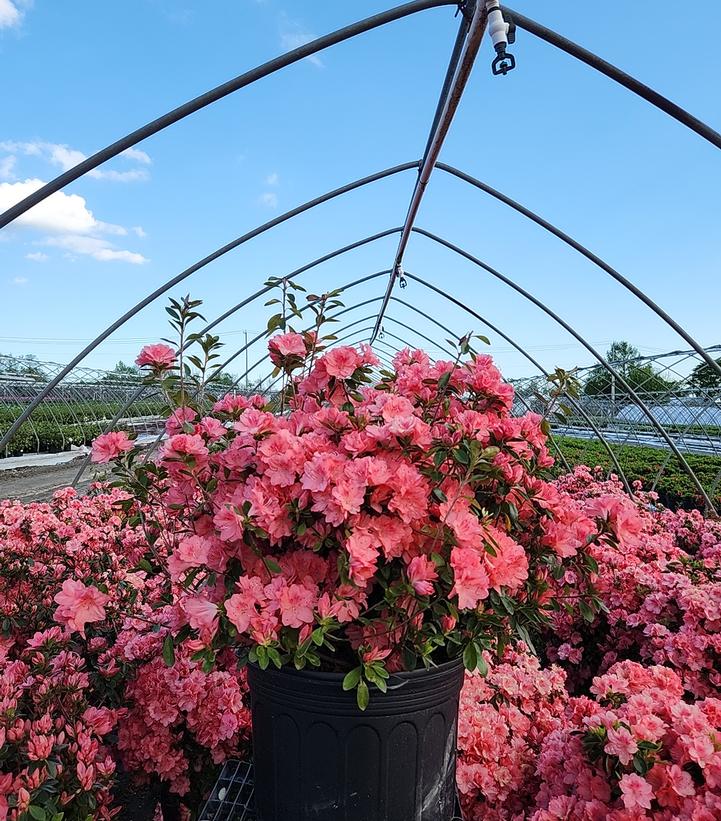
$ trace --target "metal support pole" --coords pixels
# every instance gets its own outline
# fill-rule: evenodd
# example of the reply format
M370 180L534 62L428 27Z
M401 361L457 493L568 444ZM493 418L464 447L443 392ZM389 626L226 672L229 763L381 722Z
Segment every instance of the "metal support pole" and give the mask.
M395 283L402 273L402 265L405 252L424 194L467 83L485 31L487 18L484 3L480 1L476 3L460 57L455 48L451 60L453 71L453 79L445 84L430 137L420 166L419 173L413 192L385 293L370 340L371 345L378 334ZM461 31L468 25L464 19L461 24Z

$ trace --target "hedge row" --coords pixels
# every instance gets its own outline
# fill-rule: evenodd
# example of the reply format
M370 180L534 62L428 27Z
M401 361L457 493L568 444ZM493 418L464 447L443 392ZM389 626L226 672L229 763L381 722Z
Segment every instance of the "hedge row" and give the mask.
M122 402L106 402L89 400L73 402L43 402L33 413L32 418L34 422L43 423L76 424L80 422L106 420L112 419L122 406ZM123 411L123 418L130 418L149 415L158 415L164 413L166 406L162 401L154 400L135 403ZM0 430L9 426L21 413L25 409L25 405L13 404L0 406Z
M639 479L647 490L663 465L667 461L662 475L655 488L664 505L674 508L703 508L703 501L690 478L676 458L665 450L633 445L611 446L630 483ZM585 464L592 467L598 465L607 470L613 470L613 463L601 442L582 440L566 437L554 437L570 466ZM721 471L721 457L692 454L683 454L708 494ZM713 496L714 502L721 506L721 487L716 487ZM559 460L556 466L558 473L564 469Z
M0 453L0 457L9 456L20 456L28 453L45 452L52 453L70 450L72 444L78 446L85 444L90 444L94 438L103 432L105 425L97 422L85 423L81 425L73 424L59 425L47 422L40 422L31 424L25 423L18 430L4 451Z

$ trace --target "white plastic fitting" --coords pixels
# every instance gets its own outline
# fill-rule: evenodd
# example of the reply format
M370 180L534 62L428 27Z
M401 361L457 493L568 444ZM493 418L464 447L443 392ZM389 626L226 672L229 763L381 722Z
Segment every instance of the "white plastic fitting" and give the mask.
M486 0L487 24L487 30L496 51L503 50L508 46L508 36L509 26L504 20L500 4L500 0Z

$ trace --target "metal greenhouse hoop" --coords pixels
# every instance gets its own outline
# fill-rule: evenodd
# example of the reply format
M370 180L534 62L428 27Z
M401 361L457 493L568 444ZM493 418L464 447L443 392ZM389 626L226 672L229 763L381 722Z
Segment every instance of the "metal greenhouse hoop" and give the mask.
M435 168L493 197L569 246L633 295L685 341L708 369L721 377L721 363L635 283L573 237L521 203L455 166L438 160L484 38L491 9L496 5L489 0L414 0L346 26L247 71L168 112L124 136L69 169L0 215L0 230L39 203L127 149L233 93L325 49L414 14L446 6L454 7L461 17L422 158L373 173L321 194L238 236L170 278L98 334L94 340L48 379L0 438L0 452L27 420L36 436L33 414L74 372L83 360L124 324L179 283L231 251L275 227L336 198L414 168L418 170L403 223L328 252L281 278L285 283L326 262L381 239L398 234L398 246L389 268L348 283L345 289L388 275L383 295L354 304L340 313L349 313L369 304L380 303L375 313L346 325L344 331L368 321L372 325L352 331L351 337L368 332L368 341L393 351L394 346L380 338L385 318L442 350L434 338L387 314L391 302L401 304L458 339L457 335L424 311L394 295L395 283L412 280L437 293L498 334L544 376L550 375L525 347L443 289L403 270L405 253L413 234L426 237L489 273L538 308L582 345L631 399L679 463L710 510L715 511L713 496L721 474L713 482L710 495L651 407L616 367L602 356L571 323L563 319L537 297L460 246L416 225L418 211ZM518 27L616 82L716 147L721 149L721 135L705 123L632 76L560 34L508 8L501 9ZM603 445L629 494L633 491L608 438L582 404L568 397L574 410ZM206 324L204 334L269 292L271 286L260 288ZM112 429L146 391L141 384L123 397L106 429ZM262 332L223 362L223 369L265 336ZM496 72L501 52L494 63L494 73L506 73L516 62L507 62ZM385 329L385 336L405 344L405 339ZM491 38L498 50L498 31L492 26ZM87 458L74 480L79 480L88 464ZM76 423L83 429L83 420L76 416ZM49 414L55 419L55 410L49 405Z

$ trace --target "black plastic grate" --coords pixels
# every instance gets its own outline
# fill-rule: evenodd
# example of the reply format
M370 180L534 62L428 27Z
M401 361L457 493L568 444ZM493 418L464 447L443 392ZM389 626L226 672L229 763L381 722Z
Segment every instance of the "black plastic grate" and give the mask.
M211 794L198 817L200 821L257 821L253 798L253 771L252 764L248 762L235 760L230 760L225 763ZM451 821L462 821L460 810L457 805L456 814Z

